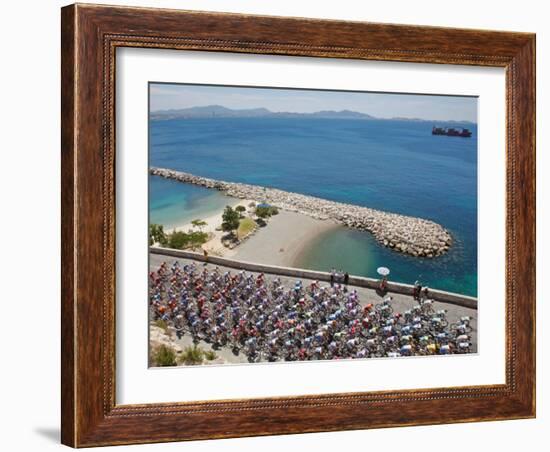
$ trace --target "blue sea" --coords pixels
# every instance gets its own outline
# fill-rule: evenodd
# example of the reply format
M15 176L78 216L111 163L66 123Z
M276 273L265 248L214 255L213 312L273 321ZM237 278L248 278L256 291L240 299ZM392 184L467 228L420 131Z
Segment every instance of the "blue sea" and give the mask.
M433 259L419 259L396 253L377 244L369 233L342 228L326 233L299 258L299 266L322 270L341 268L353 274L374 277L379 266L391 268L390 279L412 284L417 278L430 287L477 296L477 127L471 124L394 120L380 120L285 118L209 118L150 121L150 165L174 169L216 179L261 185L433 220L450 230L454 238L454 245L446 255ZM225 196L215 191L150 176L150 221L171 226L213 213L226 203ZM431 136L432 125L469 128L473 133L471 138Z

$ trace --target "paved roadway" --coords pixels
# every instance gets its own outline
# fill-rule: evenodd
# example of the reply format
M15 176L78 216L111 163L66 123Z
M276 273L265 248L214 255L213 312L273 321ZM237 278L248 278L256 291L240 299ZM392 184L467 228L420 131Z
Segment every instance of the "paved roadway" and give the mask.
M473 351L477 351L477 310L446 303L434 302L434 310L438 310L443 309L447 310L447 318L450 324L464 316L468 316L472 318L471 324L472 330L470 334L472 337ZM155 254L149 254L149 265L151 271L155 270L164 262L171 263L177 260L183 265L193 262L202 267L203 263L189 259L177 258ZM389 293L393 298L392 306L395 312L403 312L411 308L417 304L411 296L393 293ZM369 303L380 303L383 297L379 296L375 290L362 287L350 286L352 288L357 290L361 304L365 305ZM235 357L229 349L224 349L220 350L215 350L217 354L227 361L233 363L248 363L247 359L241 354ZM293 287L296 279L284 276L278 276L285 286L289 287ZM184 348L192 344L191 338L187 335L177 342ZM239 270L232 268L207 264L207 268L212 269L217 267L222 271L238 272ZM201 341L200 346L207 350L211 349L211 345ZM312 280L302 279L305 287ZM264 274L268 282L270 275ZM257 272L252 272L248 271L247 273L257 274Z

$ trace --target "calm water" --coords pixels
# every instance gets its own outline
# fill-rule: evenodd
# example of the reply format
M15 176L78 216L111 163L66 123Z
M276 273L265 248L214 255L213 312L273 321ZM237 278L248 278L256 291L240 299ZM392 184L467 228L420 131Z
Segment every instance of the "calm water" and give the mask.
M477 127L465 124L474 133L469 139L431 135L432 123L424 122L384 120L377 121L318 119L258 118L213 118L204 119L150 121L150 164L179 170L217 179L262 185L434 220L450 230L455 238L455 244L447 255L434 259L417 259L392 252L378 245L369 234L341 228L327 234L300 258L300 265L323 270L338 267L359 275L376 277L376 268L383 265L391 268L391 279L411 283L418 278L433 287L477 296ZM189 220L216 210L226 204L223 195L213 191L151 177L150 196L151 221L176 223L182 219Z
M203 219L218 212L228 204L228 197L224 195L216 190L211 190L189 184L185 184L172 180L166 179L156 176L149 176L149 201L150 223L162 224L167 229L188 223L196 219Z

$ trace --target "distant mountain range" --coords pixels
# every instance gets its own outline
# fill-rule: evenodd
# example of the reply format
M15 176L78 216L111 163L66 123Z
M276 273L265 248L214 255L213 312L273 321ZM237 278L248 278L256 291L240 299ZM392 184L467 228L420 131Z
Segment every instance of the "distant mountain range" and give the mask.
M335 111L327 110L310 113L280 112L273 112L265 108L243 109L232 109L219 105L208 105L181 109L159 110L150 113L150 120L188 119L199 118L258 118L263 117L270 118L274 117L289 118L313 118L336 119L351 119L374 120L383 119L364 113L348 110ZM417 118L401 118L391 118L397 120L401 120L424 121ZM460 122L468 123L468 121L438 121L441 122Z

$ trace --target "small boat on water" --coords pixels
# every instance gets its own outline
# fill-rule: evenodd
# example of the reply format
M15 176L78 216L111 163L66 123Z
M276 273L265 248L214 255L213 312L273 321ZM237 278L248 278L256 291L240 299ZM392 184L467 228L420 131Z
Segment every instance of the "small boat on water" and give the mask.
M467 137L471 137L472 133L469 129L465 128L446 128L433 126L432 131L432 135L443 135L448 136Z

